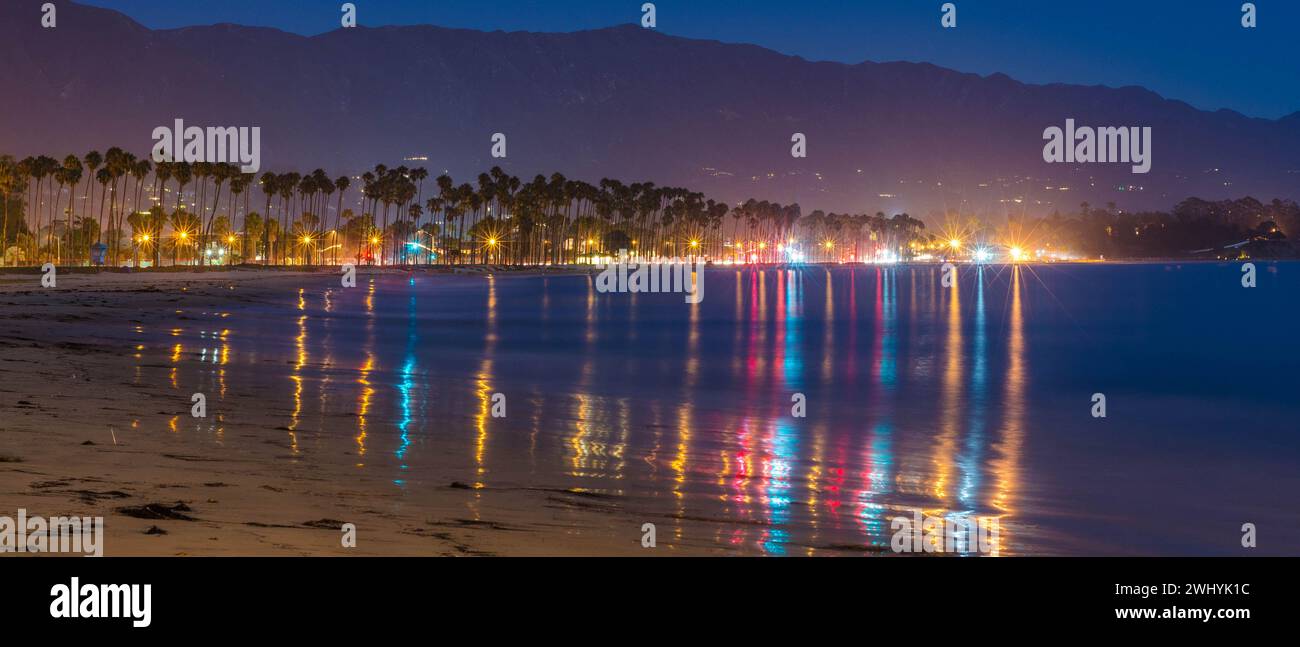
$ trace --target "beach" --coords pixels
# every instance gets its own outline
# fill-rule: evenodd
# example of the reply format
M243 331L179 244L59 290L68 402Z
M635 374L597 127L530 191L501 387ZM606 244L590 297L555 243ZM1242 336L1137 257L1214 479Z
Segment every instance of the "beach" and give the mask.
M950 522L998 521L997 555L1233 554L1243 518L1271 531L1270 553L1294 544L1295 512L1283 499L1296 485L1286 430L1295 410L1280 393L1293 339L1263 357L1232 329L1286 319L1294 306L1283 298L1293 265L1262 265L1259 291L1242 290L1230 264L963 267L956 289L942 290L937 266L713 268L702 304L684 303L680 294L599 294L587 272L444 272L359 269L356 288L342 288L337 270L212 269L204 272L60 273L55 288L43 288L38 271L0 273L0 514L103 516L106 555L890 555L892 519L922 515ZM1111 397L1109 418L1088 415L1096 391ZM1143 305L1140 295L1156 291L1178 308ZM1225 435L1242 409L1251 411L1251 426ZM806 417L792 413L792 394L805 396ZM195 394L203 394L204 417L194 417ZM355 528L355 545L345 546L345 523ZM1235 377L1249 370L1260 378L1245 384Z
M135 351L130 344L95 341L94 331L108 322L144 326L193 322L205 312L311 286L338 286L335 273L213 269L204 273L64 274L53 289L41 289L38 273L0 273L1 334L0 379L0 510L22 509L45 515L104 516L107 532L106 555L545 555L638 553L641 520L592 494L528 489L477 489L449 479L414 506L386 479L356 474L354 452L312 456L310 464L295 462L288 447L259 433L281 423L226 425L221 434L230 442L200 442L170 431L177 420L192 421L190 397L176 397L162 370L156 380L130 380ZM356 548L341 547L341 524L357 525ZM568 532L569 524L593 528L586 535Z

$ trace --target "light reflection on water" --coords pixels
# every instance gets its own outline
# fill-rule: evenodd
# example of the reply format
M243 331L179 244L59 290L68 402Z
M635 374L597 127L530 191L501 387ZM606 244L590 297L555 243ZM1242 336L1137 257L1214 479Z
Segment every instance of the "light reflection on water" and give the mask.
M357 469L382 474L395 488L414 493L460 481L470 485L477 501L495 488L561 489L607 495L659 524L660 543L722 544L747 552L802 554L889 549L891 518L917 510L944 519L999 518L1001 554L1126 551L1104 534L1133 515L1154 514L1144 501L1127 502L1094 477L1122 455L1127 465L1145 466L1164 441L1140 439L1142 425L1088 417L1090 393L1107 388L1118 395L1134 383L1133 352L1169 359L1154 343L1189 340L1182 336L1118 332L1126 313L1100 312L1095 287L1066 306L1084 268L965 267L956 288L942 289L935 268L709 270L705 301L686 304L679 295L598 294L589 276L463 278L450 276L378 277L359 290L308 286L280 304L237 309L221 320L222 330L166 330L135 356L142 365L168 353L170 385L179 390L189 373L215 380L224 425L268 419L283 431L294 462L346 451ZM1155 547L1218 549L1202 538L1151 541ZM1111 333L1109 357L1083 334L1084 326ZM191 356L205 335L220 345L197 364ZM1151 480L1203 468L1189 463L1152 471ZM792 417L792 395L807 397L807 418ZM1158 374L1177 385L1179 365L1158 368ZM506 418L492 416L497 393L505 395ZM1111 434L1122 424L1139 436L1119 441ZM1188 432L1208 447L1213 441L1207 429ZM1151 305L1138 318L1161 316ZM1180 509L1214 502L1187 500ZM1126 482L1144 482L1130 469Z

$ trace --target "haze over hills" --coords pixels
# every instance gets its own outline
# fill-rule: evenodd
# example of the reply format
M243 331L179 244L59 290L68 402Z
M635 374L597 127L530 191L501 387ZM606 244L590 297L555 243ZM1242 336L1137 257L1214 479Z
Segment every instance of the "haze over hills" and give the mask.
M988 214L1077 210L1079 202L1115 202L1124 209L1166 208L1186 197L1300 198L1300 112L1278 120L1250 118L1231 111L1205 112L1141 89L1026 84L1001 75L982 77L923 64L812 62L753 46L678 38L632 26L563 34L484 32L424 26L343 29L313 37L234 24L151 31L118 12L64 2L56 29L41 29L36 11L17 2L0 6L0 153L58 155L117 145L144 156L151 150L151 131L182 117L189 126L261 126L263 168L358 172L379 163L417 165L464 180L496 164L521 177L557 171L592 182L604 177L688 187L728 201L753 197L841 211L930 213L947 207ZM1131 174L1129 164L1047 165L1042 160L1044 127L1064 125L1067 117L1091 126L1151 126L1154 160L1149 174ZM490 157L491 134L508 135L508 159ZM808 158L791 158L791 134L807 134Z

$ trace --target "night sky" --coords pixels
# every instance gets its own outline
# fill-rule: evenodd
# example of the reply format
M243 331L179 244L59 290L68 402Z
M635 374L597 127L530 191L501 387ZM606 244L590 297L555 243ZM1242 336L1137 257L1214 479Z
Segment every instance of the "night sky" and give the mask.
M986 74L1001 71L1021 81L1143 86L1206 110L1227 108L1252 116L1276 118L1300 109L1300 1L1257 0L1259 25L1255 30L1240 27L1240 0L1064 0L1045 2L1018 0L957 0L958 28L939 28L941 0L658 0L658 29L673 35L753 43L810 59L848 62L902 60L929 62L958 70ZM489 30L570 31L639 21L642 0L355 0L361 25L426 24ZM81 0L86 3L118 9L152 29L223 22L267 26L310 35L338 28L341 0L222 0L218 2L161 2L157 0Z

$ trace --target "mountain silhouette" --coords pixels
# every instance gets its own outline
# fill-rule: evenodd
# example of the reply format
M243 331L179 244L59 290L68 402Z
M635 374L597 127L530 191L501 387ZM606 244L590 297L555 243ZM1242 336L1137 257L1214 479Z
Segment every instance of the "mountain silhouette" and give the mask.
M147 156L153 129L183 118L188 126L261 126L262 168L357 172L377 164L420 166L464 180L496 164L520 177L557 171L593 182L603 177L688 187L731 202L749 197L801 203L806 209L931 213L942 208L984 213L1043 213L1114 201L1125 209L1166 208L1185 197L1300 198L1300 112L1274 121L1226 111L1205 112L1138 87L1023 84L1002 74L979 76L926 64L813 62L754 46L681 38L631 25L570 33L490 32L423 26L340 29L309 38L272 29L227 24L151 31L118 12L60 1L57 28L42 29L38 2L6 2L0 11L0 153L61 155L116 146ZM1150 126L1153 132L1151 173L1132 174L1128 164L1044 164L1043 129L1063 125L1069 117L1082 126ZM492 134L507 135L507 158L491 157ZM791 157L792 134L807 136L807 158Z

